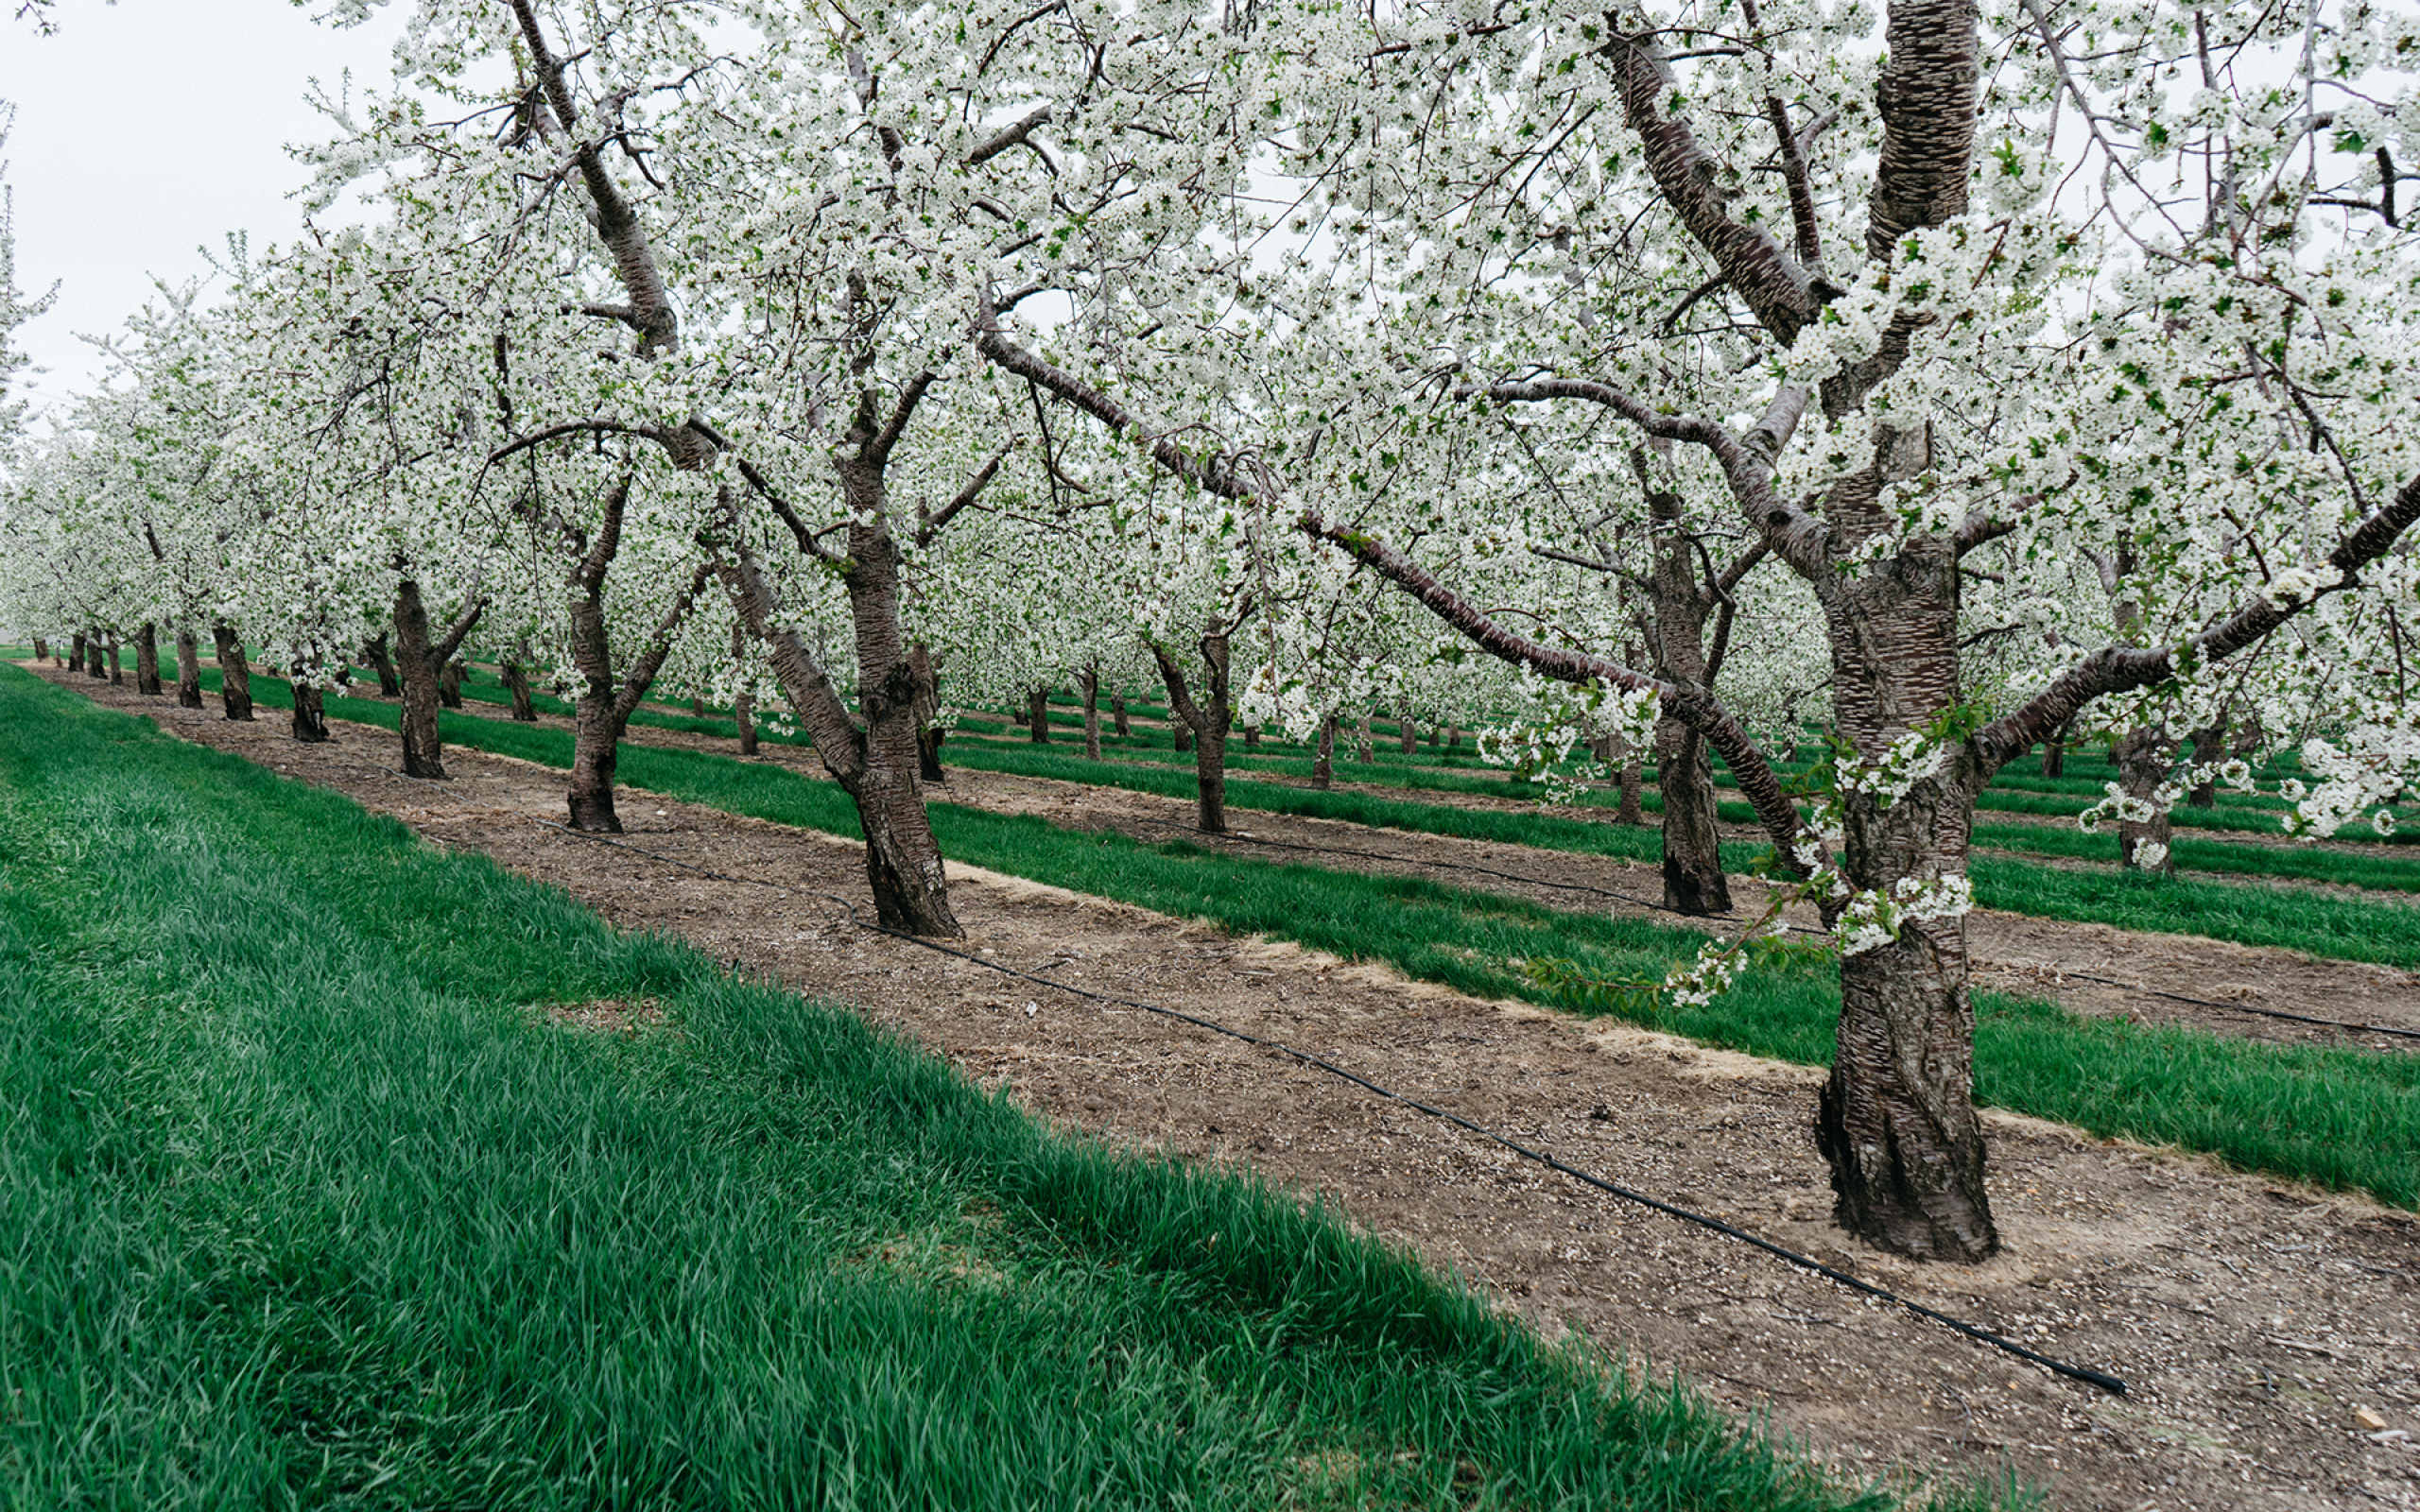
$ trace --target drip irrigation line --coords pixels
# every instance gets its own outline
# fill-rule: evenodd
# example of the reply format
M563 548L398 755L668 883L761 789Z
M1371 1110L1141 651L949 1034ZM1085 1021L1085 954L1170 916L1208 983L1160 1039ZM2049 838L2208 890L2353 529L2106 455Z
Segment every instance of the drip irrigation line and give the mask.
M1536 878L1464 863L1413 858L1349 848L1296 844L1232 833L1214 835L1173 821L1136 817L1130 821L1243 845L1348 856L1441 869L1473 872L1536 886L1595 893L1677 917L1737 922L1737 915L1692 915L1637 896L1589 885ZM2238 1004L2213 1001L2083 972L2060 970L2057 973L2063 979L2086 982L2207 1008L2373 1034L2420 1039L2420 1030L2316 1017ZM1794 923L1788 926L1793 934L1826 935L1827 931Z
M1992 1332L1925 1306L1713 1217L1662 1200L1577 1168L1456 1113L1426 1104L1307 1052L1184 1011L1150 1003L1104 994L1002 964L887 926L865 923L851 901L834 894L724 873L606 836L540 818L532 821L575 837L622 849L715 879L800 896L819 898L840 905L855 926L1007 975L1095 1002L1140 1010L1273 1052L1464 1131L1603 1193L1748 1245L1800 1268L2057 1373L2122 1397L2129 1391L2123 1379L2054 1359Z

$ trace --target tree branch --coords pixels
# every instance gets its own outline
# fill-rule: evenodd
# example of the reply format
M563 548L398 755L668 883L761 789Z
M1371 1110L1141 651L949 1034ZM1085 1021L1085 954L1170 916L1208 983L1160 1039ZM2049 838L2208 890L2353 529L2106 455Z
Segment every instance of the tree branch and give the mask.
M925 545L961 511L977 498L993 479L1006 459L1021 442L1022 437L1012 437L1006 444L981 466L962 489L938 511L922 512L915 541L920 547Z
M2094 698L2155 685L2177 677L2180 661L2187 666L2218 662L2256 644L2327 593L2355 587L2360 569L2382 557L2405 529L2420 520L2420 474L2401 488L2393 503L2372 513L2331 552L2326 560L2341 573L2340 581L2287 607L2261 596L2205 631L2171 648L2106 647L2083 659L2021 708L1983 727L1969 743L1977 758L1975 782L1984 782L2005 764L2049 736Z
M1325 523L1313 511L1305 510L1296 523L1306 535L1333 543L1422 603L1448 626L1497 659L1575 686L1599 683L1630 691L1653 692L1664 712L1703 735L1723 756L1774 844L1782 866L1797 878L1807 874L1795 850L1809 839L1822 843L1789 801L1762 751L1709 689L1653 679L1605 658L1543 644L1500 626L1392 547L1366 534Z

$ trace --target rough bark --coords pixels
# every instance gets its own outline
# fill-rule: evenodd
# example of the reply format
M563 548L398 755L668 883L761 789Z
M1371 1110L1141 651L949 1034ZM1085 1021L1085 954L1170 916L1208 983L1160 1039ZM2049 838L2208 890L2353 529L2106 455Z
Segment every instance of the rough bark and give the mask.
M1374 764L1374 751L1372 714L1365 707L1358 715L1356 727L1355 758L1357 763L1364 765Z
M2193 733L2189 759L2198 767L2205 767L2219 762L2225 753L2228 720L2223 713L2209 725ZM2197 783L2189 792L2187 800L2190 806L2204 809L2214 808L2216 803L2216 780L2206 779Z
M83 631L73 632L70 653L66 664L70 672L80 672L85 670L87 636Z
M253 704L249 682L249 668L243 648L233 628L222 621L214 626L216 656L222 674L222 704L225 719L249 722L254 718Z
M1087 666L1080 675L1080 688L1082 696L1084 753L1087 760L1100 760L1099 679L1097 666Z
M198 709L204 705L200 679L198 639L188 624L181 618L177 627L175 643L178 662L178 701L181 708Z
M38 636L33 639L34 659L37 662L50 658L50 651L46 638Z
M1233 720L1230 678L1232 627L1215 615L1210 619L1197 646L1204 670L1198 696L1176 655L1155 640L1150 644L1168 689L1172 724L1191 731L1195 737L1198 798L1198 827L1206 833L1224 833L1224 749Z
M395 663L389 653L389 633L382 631L377 635L362 642L360 659L374 671L378 680L380 696L394 699L402 694L402 682Z
M2119 773L2119 790L2125 798L2149 801L2170 772L2175 753L2175 743L2161 725L2153 724L2135 728L2119 740L2111 754ZM2119 856L2121 868L2164 876L2173 875L2173 860L2169 851L2173 818L2165 805L2153 804L2153 816L2146 822L2121 818L2118 826ZM2157 860L2146 860L2151 846L2158 847Z
M734 711L738 731L739 753L743 756L755 756L759 751L759 734L753 715L753 699L751 694L743 690L735 695Z
M1615 737L1613 758L1617 765L1619 799L1615 822L1626 825L1639 826L1645 823L1642 805L1645 767L1642 754L1627 741Z
M161 696L164 691L161 678L156 623L147 621L139 627L136 637L137 667L137 689L139 694L150 696Z
M536 723L537 717L526 666L523 660L517 658L503 662L499 667L500 678L510 696L510 717L516 722Z
M120 640L116 631L113 627L106 633L105 653L108 679L113 684L123 686L124 675Z
M800 634L778 624L778 600L762 571L745 548L735 548L721 564L722 575L752 632L766 645L775 675L809 733L820 761L855 801L867 842L867 869L878 919L884 927L925 936L963 936L948 899L945 870L925 810L914 712L914 682L900 631L900 552L890 527L890 507L883 474L890 438L905 422L905 405L880 436L863 409L850 435L856 454L836 459L851 519L839 572L850 601L859 667L858 723Z
M910 649L909 662L915 688L914 697L921 780L930 783L946 781L940 755L946 732L940 725L941 710L937 680L928 645L921 641Z
M621 833L614 799L619 741L633 712L646 696L695 600L713 570L707 563L697 567L645 642L617 676L603 604L604 588L618 551L631 484L626 476L608 492L596 536L569 576L569 644L582 685L575 709L575 751L566 802L571 829L594 833Z
M1417 734L1415 724L1408 706L1397 711L1400 752L1409 757L1416 753Z
M400 577L392 609L394 649L400 661L401 704L398 716L405 775L435 781L444 779L439 697L440 674L483 613L484 602L473 603L442 636L434 635L419 584L408 576Z
M1720 854L1719 816L1709 750L1699 732L1683 720L1668 715L1659 718L1655 731L1658 786L1663 807L1661 831L1664 905L1685 915L1702 917L1731 912L1732 901ZM1657 490L1649 494L1650 514L1657 532L1650 587L1658 653L1657 678L1681 687L1701 688L1711 680L1703 639L1711 590L1699 582L1694 544L1683 527L1679 496Z
M290 729L293 740L308 744L328 742L332 737L324 715L323 692L317 682L298 677L291 682L292 707Z
M1122 694L1113 694L1110 704L1114 731L1120 739L1131 737L1130 718L1125 700Z
M1030 744L1047 744L1050 739L1049 708L1050 687L1044 685L1030 690L1028 696L1028 720Z
M1338 730L1338 717L1332 713L1322 720L1318 732L1312 773L1312 786L1323 790L1331 787L1333 780L1333 758Z
M441 670L438 681L439 699L442 707L458 710L464 708L461 684L467 666L459 658L448 661Z
M95 627L86 636L85 669L88 676L96 679L105 679L109 674L103 659L104 638L100 630Z

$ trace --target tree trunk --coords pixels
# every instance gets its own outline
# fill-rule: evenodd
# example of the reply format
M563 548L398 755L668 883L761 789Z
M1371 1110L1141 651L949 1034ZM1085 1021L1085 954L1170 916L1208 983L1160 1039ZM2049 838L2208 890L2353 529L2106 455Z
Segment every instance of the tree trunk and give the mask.
M1097 666L1088 666L1080 674L1079 682L1082 697L1084 749L1086 759L1096 761L1100 760L1100 728L1098 699L1099 680Z
M1122 694L1113 694L1111 700L1111 710L1114 730L1116 736L1122 739L1131 736L1129 714Z
M70 653L66 665L71 672L81 672L85 669L87 634L80 630L73 634Z
M33 639L34 660L39 662L50 657L46 638L38 636Z
M1194 732L1181 723L1172 719L1170 723L1173 747L1178 754L1191 753L1194 749L1195 744Z
M399 722L405 776L441 781L445 777L439 713L437 666L434 660L430 626L417 581L406 576L399 581L393 607L394 646L400 658L401 705ZM387 674L385 637L380 636L372 664L380 668L383 687Z
M243 648L233 628L222 621L214 626L216 654L222 675L222 704L226 720L250 721L254 718L253 704L249 683L249 668Z
M1028 696L1028 717L1030 742L1036 744L1047 744L1050 738L1049 713L1050 687L1044 685L1031 690Z
M1664 906L1685 915L1701 917L1729 913L1733 905L1720 856L1717 800L1707 745L1698 733L1674 720L1662 720L1657 727L1658 785L1663 806L1661 833Z
M1439 725L1433 723L1428 727L1426 741L1428 747L1432 750L1439 748L1441 740L1441 730Z
M136 639L137 663L137 690L140 695L159 697L164 692L160 671L156 623L147 621L139 627Z
M291 682L292 700L291 733L293 739L305 744L328 742L331 738L323 710L323 692L318 684L298 676Z
M88 632L86 640L86 674L95 679L105 679L108 676L108 669L103 660L104 638L100 629L96 627Z
M2000 1247L1984 1183L1985 1147L1971 1087L1973 1018L1963 916L1901 919L1897 937L1842 957L1842 1003L1833 1068L1821 1100L1815 1135L1831 1171L1838 1222L1871 1244L1921 1260L1981 1261ZM1854 586L1827 600L1838 730L1863 763L1878 762L1902 735L1959 702L1959 571L1951 543L1931 536L1910 541L1895 558L1869 566ZM1918 781L1887 806L1878 794L1852 789L1843 794L1845 880L1859 894L1894 900L1903 882L1923 885L1966 873L1976 789L1972 747L1962 747L1945 770ZM1841 524L1841 553L1883 525L1880 464L1838 484L1827 510ZM1877 438L1876 456L1893 455L1888 432Z
M703 718L706 712L701 696L693 695L690 704L690 713L693 718Z
M389 654L388 633L383 632L363 642L360 652L362 661L373 669L378 679L380 696L388 698L399 697L402 690L402 682L395 664Z
M735 695L734 711L738 730L739 753L743 756L753 756L758 753L759 736L753 714L753 696L744 689Z
M1720 854L1717 803L1708 747L1698 731L1669 716L1659 719L1655 730L1658 786L1663 807L1661 833L1664 905L1685 915L1699 917L1728 913L1733 905ZM1649 493L1650 513L1657 530L1651 587L1659 676L1685 687L1705 687L1712 678L1705 648L1705 617L1712 605L1711 585L1702 587L1692 541L1683 528L1680 496L1661 490Z
M941 727L937 677L932 666L929 646L921 641L911 647L908 660L915 685L914 704L917 728L920 778L926 782L941 782L946 780L939 753L947 733Z
M2220 761L2223 755L2229 721L2223 713L2208 726L2193 734L2190 758L2197 766L2205 767ZM2216 780L2206 777L2190 790L2187 800L2190 806L2204 809L2214 808L2216 801Z
M441 671L438 685L439 699L442 707L458 710L464 708L461 685L467 667L461 660L448 660Z
M1619 802L1616 817L1616 823L1632 826L1641 826L1645 823L1642 803L1644 782L1644 762L1639 750L1625 739L1610 736L1611 748L1607 764L1616 766L1618 773Z
M1218 616L1210 618L1198 646L1206 673L1198 698L1174 653L1153 641L1150 645L1167 686L1171 725L1195 735L1199 828L1209 833L1224 833L1225 744L1233 722L1230 679L1231 651L1228 627Z
M2118 833L2121 868L2162 876L2174 874L2170 848L2172 817L2166 806L2152 801L2154 793L2169 776L2176 747L2162 726L2152 725L2135 728L2118 742L2113 753L2119 775L2119 790L2124 797L2152 803L2153 815L2148 822L2120 818Z
M176 647L179 674L178 702L181 707L194 709L204 707L200 679L198 638L181 616L176 632Z
M2064 758L2071 727L2064 726L2056 736L2044 742L2042 747L2041 775L2048 779L2062 778L2064 773Z
M1398 710L1398 730L1401 753L1407 757L1416 753L1417 734L1414 721L1408 706Z
M1373 722L1370 711L1365 707L1358 715L1356 733L1356 761L1364 765L1374 763L1374 751L1373 738Z
M1333 774L1333 756L1338 730L1338 717L1332 713L1322 720L1317 738L1312 773L1313 788L1324 790L1332 787Z
M1462 732L1458 725L1448 725L1447 748L1458 748L1462 742Z
M601 581L584 592L576 578L569 617L569 641L574 663L583 677L574 713L575 747L567 798L569 827L580 832L616 833L623 832L614 802L619 739L627 721L620 709L600 595Z
M535 723L537 718L526 667L520 660L508 660L500 664L500 677L511 698L511 717L515 722Z
M122 686L125 682L120 641L116 631L113 627L106 633L106 659L108 678L112 684Z
M1243 737L1244 743L1248 748L1259 747L1263 732L1261 725L1256 724L1246 728Z

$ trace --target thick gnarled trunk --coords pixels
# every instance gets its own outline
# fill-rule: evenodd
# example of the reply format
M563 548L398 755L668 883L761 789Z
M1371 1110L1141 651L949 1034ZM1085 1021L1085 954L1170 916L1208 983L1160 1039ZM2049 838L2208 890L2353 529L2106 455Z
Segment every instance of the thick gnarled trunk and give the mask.
M323 691L318 683L298 676L291 683L292 706L290 729L292 739L302 743L312 744L328 742L332 737L324 716Z
M1831 1168L1837 1219L1853 1233L1886 1249L1922 1260L1980 1261L2000 1247L1984 1182L1985 1148L1972 1090L1973 1013L1962 914L1901 919L1896 937L1844 955L1834 1065L1818 1109L1817 1143ZM1949 542L1927 537L1828 594L1838 728L1862 762L1877 762L1904 733L1930 723L1960 699L1957 637L1959 570ZM1893 800L1846 783L1844 868L1851 888L1899 902L1902 884L1925 886L1965 875L1978 776L1963 755ZM1839 517L1857 522L1878 474L1843 484Z
M249 679L249 668L244 650L233 628L222 621L214 626L215 652L222 676L222 706L225 719L236 721L251 721L254 714Z

